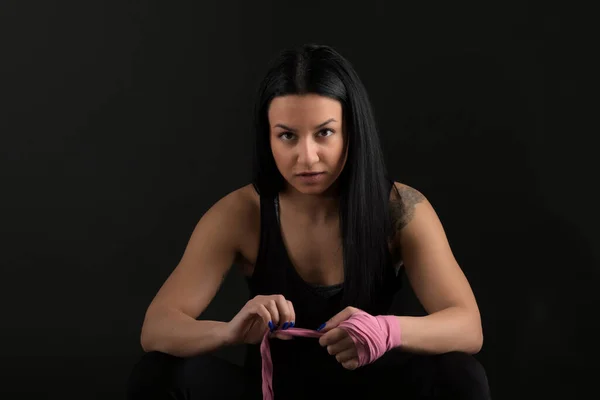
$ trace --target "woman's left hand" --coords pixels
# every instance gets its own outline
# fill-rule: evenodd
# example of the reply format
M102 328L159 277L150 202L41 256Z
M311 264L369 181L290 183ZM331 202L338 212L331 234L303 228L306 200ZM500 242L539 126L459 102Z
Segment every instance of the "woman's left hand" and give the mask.
M354 314L362 310L354 307L347 307L329 320L325 324L319 331L326 334L319 338L319 343L322 347L326 347L329 354L335 356L336 360L346 369L353 370L357 368L359 364L357 348L353 340L346 331L338 327L339 324L348 319Z

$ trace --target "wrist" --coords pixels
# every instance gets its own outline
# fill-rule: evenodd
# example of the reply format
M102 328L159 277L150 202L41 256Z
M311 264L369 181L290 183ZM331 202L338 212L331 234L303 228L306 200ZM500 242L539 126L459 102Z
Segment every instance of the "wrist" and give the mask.
M382 315L378 316L375 316L383 330L387 333L387 338L386 343L387 351L401 346L401 333L400 318L394 315Z
M216 333L220 340L222 346L228 346L237 344L234 337L231 327L230 323L226 322L220 322L216 329Z

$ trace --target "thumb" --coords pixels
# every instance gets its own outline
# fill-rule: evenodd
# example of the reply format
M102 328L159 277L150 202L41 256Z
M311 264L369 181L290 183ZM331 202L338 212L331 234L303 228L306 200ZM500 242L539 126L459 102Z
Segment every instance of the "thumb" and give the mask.
M348 319L354 314L360 311L360 310L354 307L347 307L335 315L319 328L318 331L324 333L336 328L339 324Z
M290 335L286 334L281 331L276 331L272 333L271 332L270 336L276 338L283 340L292 340L294 337Z

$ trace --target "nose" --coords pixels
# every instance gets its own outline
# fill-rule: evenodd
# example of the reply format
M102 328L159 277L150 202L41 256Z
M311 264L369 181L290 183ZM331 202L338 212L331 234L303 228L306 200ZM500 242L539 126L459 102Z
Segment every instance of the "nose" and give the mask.
M298 163L309 167L313 165L319 161L318 148L318 144L313 141L312 138L307 138L301 141L298 146Z

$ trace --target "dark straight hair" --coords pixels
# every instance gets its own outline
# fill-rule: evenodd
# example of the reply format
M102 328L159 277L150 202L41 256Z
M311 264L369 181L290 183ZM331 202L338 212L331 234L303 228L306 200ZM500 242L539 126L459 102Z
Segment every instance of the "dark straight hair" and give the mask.
M271 61L267 73L260 85L254 112L255 145L253 183L261 196L274 196L285 188L285 182L275 163L270 145L269 134L268 107L275 97L287 95L317 94L337 100L342 104L343 125L346 135L345 143L348 148L348 157L344 168L338 179L340 199L339 207L340 229L342 238L344 267L343 305L359 307L368 311L377 298L376 294L383 289L384 279L387 274L384 268L390 268L388 242L393 234L389 205L390 188L374 116L366 90L351 64L333 48L323 45L308 44L297 48L284 50Z

